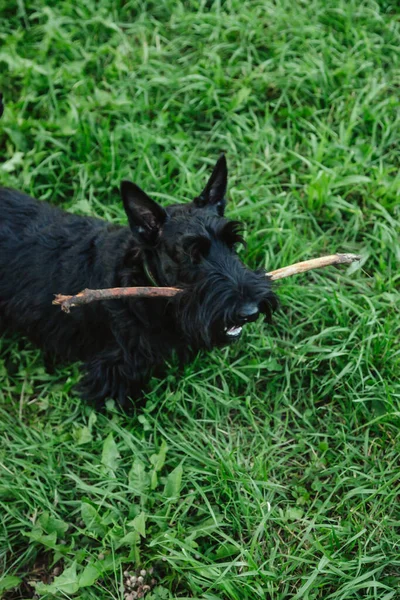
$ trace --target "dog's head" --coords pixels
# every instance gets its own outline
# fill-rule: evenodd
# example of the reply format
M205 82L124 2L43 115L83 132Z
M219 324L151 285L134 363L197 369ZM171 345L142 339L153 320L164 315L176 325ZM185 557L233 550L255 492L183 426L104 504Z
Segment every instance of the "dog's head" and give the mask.
M182 287L185 291L173 300L179 313L179 322L183 333L192 341L209 347L228 343L240 337L243 325L256 320L262 312L268 321L277 304L277 299L271 288L271 284L264 271L252 271L241 262L236 251L237 245L243 243L242 226L239 222L227 220L224 216L226 202L227 168L225 157L221 155L202 193L189 203L171 205L165 209L153 200L135 184L125 181L121 185L121 192L130 227L137 245L141 249L146 267L156 285Z

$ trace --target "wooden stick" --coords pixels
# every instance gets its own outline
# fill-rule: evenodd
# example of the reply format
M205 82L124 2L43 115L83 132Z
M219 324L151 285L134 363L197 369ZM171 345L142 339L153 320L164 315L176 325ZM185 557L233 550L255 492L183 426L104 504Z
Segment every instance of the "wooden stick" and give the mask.
M69 313L71 307L87 304L94 301L116 299L127 297L163 297L165 298L172 297L179 293L183 289L171 287L149 287L131 287L100 289L94 290L86 289L77 294L72 296L57 294L53 302L54 305L60 305L64 312ZM335 254L293 264L270 272L266 275L273 281L318 268L339 264L348 264L360 260L361 256L350 254Z
M311 270L323 267L339 264L349 264L361 260L361 256L352 254L334 254L293 264L270 272L268 276L274 281Z
M94 301L116 299L127 297L162 297L166 298L175 296L182 289L170 287L144 287L131 287L113 288L92 290L87 288L76 295L68 295L56 294L52 304L59 305L64 312L69 313L71 307L87 304Z

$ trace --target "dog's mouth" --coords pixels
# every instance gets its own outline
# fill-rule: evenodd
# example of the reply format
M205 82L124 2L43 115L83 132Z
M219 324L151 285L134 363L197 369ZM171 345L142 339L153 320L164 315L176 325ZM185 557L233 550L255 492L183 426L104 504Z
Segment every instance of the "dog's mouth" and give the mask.
M232 340L237 339L240 337L242 332L243 326L236 325L229 328L225 326L224 332L228 339Z

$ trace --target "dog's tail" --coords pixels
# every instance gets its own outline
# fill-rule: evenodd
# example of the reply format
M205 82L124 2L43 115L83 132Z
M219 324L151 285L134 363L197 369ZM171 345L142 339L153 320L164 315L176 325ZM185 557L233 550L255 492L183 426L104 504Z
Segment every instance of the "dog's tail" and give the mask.
M3 96L0 92L0 118L2 115L4 110L3 97Z

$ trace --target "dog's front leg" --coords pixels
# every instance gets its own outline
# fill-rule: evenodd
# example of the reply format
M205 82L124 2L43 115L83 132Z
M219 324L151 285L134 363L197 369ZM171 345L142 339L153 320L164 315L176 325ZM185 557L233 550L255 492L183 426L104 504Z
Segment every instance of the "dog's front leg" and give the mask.
M127 367L122 357L116 357L114 351L108 354L102 353L100 356L84 364L82 369L84 373L83 377L78 386L78 390L81 396L89 403L93 405L97 408L103 407L107 399L114 399L124 408L129 407L129 399L134 400L141 398L145 380L142 372L140 377L131 364Z

